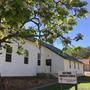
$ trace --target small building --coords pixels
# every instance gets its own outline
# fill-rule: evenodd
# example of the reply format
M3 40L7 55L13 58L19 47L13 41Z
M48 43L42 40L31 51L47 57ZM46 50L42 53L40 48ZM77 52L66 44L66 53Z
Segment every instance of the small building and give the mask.
M43 42L42 44L41 51L41 63L39 60L40 64L39 62L37 72L40 73L47 73L56 74L60 71L75 71L78 75L82 75L83 73L83 63L77 59L73 57L63 53L62 52L61 50L55 47L54 46Z
M84 64L83 70L84 68L84 75L86 76L90 76L90 58L86 59L79 60Z
M90 58L86 59L82 59L81 61L84 65L84 72L90 72Z
M26 54L24 55L19 55L15 52L17 52L18 44L14 42L11 44L10 45L11 47L6 49L2 48L2 50L1 49L0 53L2 52L2 54L0 54L0 74L3 77L15 77L20 76L18 77L23 76L34 76L38 74L36 73L48 73L53 74L53 75L58 73L60 71L73 71L77 72L78 76L79 75L83 74L83 63L78 60L77 59L70 56L66 54L63 54L62 51L52 45L51 45L47 43L43 42L40 49L37 46L35 42L36 41L26 40L26 42L23 46L23 47L26 51Z

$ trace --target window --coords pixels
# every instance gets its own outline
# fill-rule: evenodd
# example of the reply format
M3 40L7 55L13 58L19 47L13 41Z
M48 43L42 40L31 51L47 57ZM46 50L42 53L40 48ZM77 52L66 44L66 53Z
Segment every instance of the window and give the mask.
M8 47L6 50L7 53L12 53L12 47Z
M47 66L51 66L52 64L51 59L46 59L46 64Z
M52 60L50 59L46 59L46 65L50 67L50 72L52 72L52 66L51 68L52 64Z
M6 62L11 62L12 56L12 47L7 47L6 52Z
M41 63L39 59L38 62L39 67Z
M2 46L0 44L0 50L2 50Z
M69 59L69 68L71 68L71 61Z
M78 64L78 70L79 68L79 62Z
M74 62L74 68L76 68L76 62Z
M0 54L2 54L2 46L0 44Z
M24 57L24 64L28 64L28 57Z
M41 59L40 61L41 57L40 53L38 53L37 56L38 61L37 62L38 66L42 65L41 64Z
M24 64L28 64L29 62L28 63L29 57L28 59L29 54L27 50L25 50L24 62Z
M38 58L39 60L41 56L39 52L38 54Z

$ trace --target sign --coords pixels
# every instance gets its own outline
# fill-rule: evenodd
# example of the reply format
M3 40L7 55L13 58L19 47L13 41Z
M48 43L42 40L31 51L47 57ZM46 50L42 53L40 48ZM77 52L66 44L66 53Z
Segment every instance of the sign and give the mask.
M76 72L66 72L62 71L58 73L58 79L59 83L68 84L77 84L77 79Z

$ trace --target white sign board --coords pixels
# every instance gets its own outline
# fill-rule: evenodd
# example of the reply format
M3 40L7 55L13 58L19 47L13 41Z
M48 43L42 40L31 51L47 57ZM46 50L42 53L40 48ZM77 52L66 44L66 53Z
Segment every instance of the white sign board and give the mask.
M66 71L62 71L58 73L58 79L59 83L68 84L76 84L77 83L77 79L76 72L70 72Z

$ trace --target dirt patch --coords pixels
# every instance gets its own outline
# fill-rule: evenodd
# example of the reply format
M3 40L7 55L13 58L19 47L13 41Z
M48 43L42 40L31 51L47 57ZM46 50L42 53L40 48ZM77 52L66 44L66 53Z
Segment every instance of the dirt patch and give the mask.
M52 82L53 81L55 80L53 79L45 79L47 78L43 79L35 78L23 77L19 77L21 78L2 78L0 81L0 87L1 85L0 90L24 90L29 88L33 88L33 87L41 85Z

